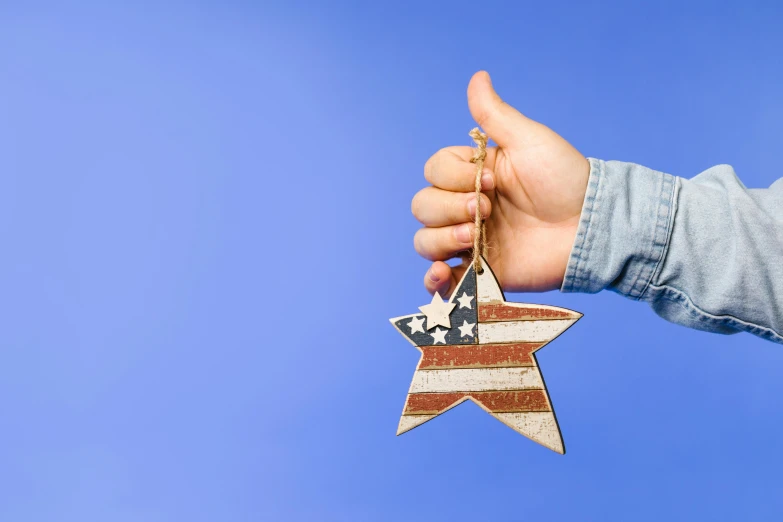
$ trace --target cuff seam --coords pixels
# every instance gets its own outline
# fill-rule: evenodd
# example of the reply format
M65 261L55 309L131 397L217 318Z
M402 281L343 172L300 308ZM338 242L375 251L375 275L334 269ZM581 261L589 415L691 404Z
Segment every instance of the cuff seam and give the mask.
M582 274L585 259L590 247L588 236L590 232L594 214L594 208L601 191L604 165L604 161L594 158L587 158L591 167L585 194L580 222L577 231L576 239L569 257L569 262L561 289L562 292L580 292L579 281L587 281L587 275Z
M679 178L664 173L664 183L669 180L672 185L668 197L667 214L664 222L660 222L661 215L659 210L659 222L656 226L656 241L661 229L661 225L663 225L664 237L661 238L662 246L660 254L644 287L641 291L638 298L640 300L644 299L645 295L652 284L655 277L660 271L667 256L670 243L677 206L679 190ZM664 191L667 189L664 184Z
M638 268L636 276L631 284L617 289L631 299L640 300L649 286L663 259L668 246L670 236L673 212L675 202L674 197L676 190L675 177L661 172L661 186L658 198L658 204L656 210L655 223L651 238L646 255L638 261Z

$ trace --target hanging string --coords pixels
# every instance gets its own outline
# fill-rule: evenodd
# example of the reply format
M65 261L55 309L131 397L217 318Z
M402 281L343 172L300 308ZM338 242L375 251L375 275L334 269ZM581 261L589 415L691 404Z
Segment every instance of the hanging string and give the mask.
M476 164L475 187L476 204L474 237L472 257L472 263L476 273L483 274L483 268L481 264L481 256L485 255L487 246L484 224L480 209L481 183L481 179L486 155L487 135L481 132L479 128L475 128L468 133L477 145L471 162Z

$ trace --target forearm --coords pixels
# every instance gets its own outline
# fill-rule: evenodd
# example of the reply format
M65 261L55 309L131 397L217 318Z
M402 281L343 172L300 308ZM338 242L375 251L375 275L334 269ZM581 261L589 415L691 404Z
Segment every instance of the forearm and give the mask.
M596 292L607 288L632 299L647 301L659 315L673 322L698 329L722 333L749 332L783 344L783 180L764 190L747 190L739 180L730 166L716 166L689 180L672 176L630 163L590 159L591 171L581 219L561 290L565 292Z

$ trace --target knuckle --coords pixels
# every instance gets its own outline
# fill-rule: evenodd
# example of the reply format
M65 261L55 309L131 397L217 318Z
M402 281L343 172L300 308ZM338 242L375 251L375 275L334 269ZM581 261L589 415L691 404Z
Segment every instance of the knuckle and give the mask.
M415 233L413 239L413 243L415 251L421 255L422 255L421 244L421 234L422 230L421 229Z
M425 273L423 279L424 285L427 290L429 290L435 288L435 283L431 280L429 275L430 271L430 269L428 269Z
M442 148L430 157L425 164L425 179L435 186L438 175L438 171L444 157L448 152L446 148Z
M438 250L434 248L430 245L424 247L423 251L420 255L429 261L433 261L438 260Z
M417 233L416 246L416 250L418 254L428 260L433 261L437 260L439 247L437 243L438 235L436 230L424 227Z
M424 170L424 177L428 182L433 183L433 174L435 169L435 165L438 159L438 153L433 154L425 163Z
M418 191L413 197L411 201L411 211L414 216L419 219L421 212L421 205L422 191Z
M465 220L469 219L469 214L467 206L469 199L472 195L467 198L463 197L458 197L450 198L445 204L444 212L452 221L457 220Z
M421 256L427 259L431 259L431 249L428 241L426 240L427 230L426 228L421 228L414 236L414 247L417 253Z

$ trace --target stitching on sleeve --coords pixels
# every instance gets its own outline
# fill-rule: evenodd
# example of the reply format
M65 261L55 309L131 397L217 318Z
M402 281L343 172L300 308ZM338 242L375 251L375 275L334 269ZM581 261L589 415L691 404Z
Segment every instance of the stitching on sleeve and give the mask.
M594 214L595 201L599 198L602 183L604 166L602 161L597 161L597 169L595 185L595 193L591 194L590 186L588 186L587 197L585 203L588 217L583 235L580 242L578 255L574 270L575 285L578 289L580 285L579 281L585 280L587 276L580 273L580 266L586 251L588 247L585 244L589 245L588 238Z
M676 214L680 183L680 178L674 177L672 190L669 197L669 214L666 223L666 234L661 254L656 262L651 275L649 279L639 295L639 300L643 299L648 289L652 284L653 280L658 276L668 254Z
M635 276L632 282L627 282L622 286L625 288L619 288L627 297L635 300L639 300L642 294L634 291L638 283L645 271L648 262L653 259L653 254L655 247L655 238L656 232L655 227L660 218L661 196L664 187L663 182L658 190L657 202L659 202L655 208L654 215L655 225L650 240L643 258L641 258L640 266L635 271ZM630 267L635 267L635 263L631 263Z
M592 221L594 212L594 203L597 198L603 175L603 161L592 158L587 158L591 166L591 174L595 168L595 176L590 176L588 182L582 214L573 253L575 260L573 267L568 267L564 282L563 288L567 291L575 292L589 290L581 287L581 283L587 279L587 276L580 273L580 266L586 253L587 247L584 243L588 243L587 239Z

